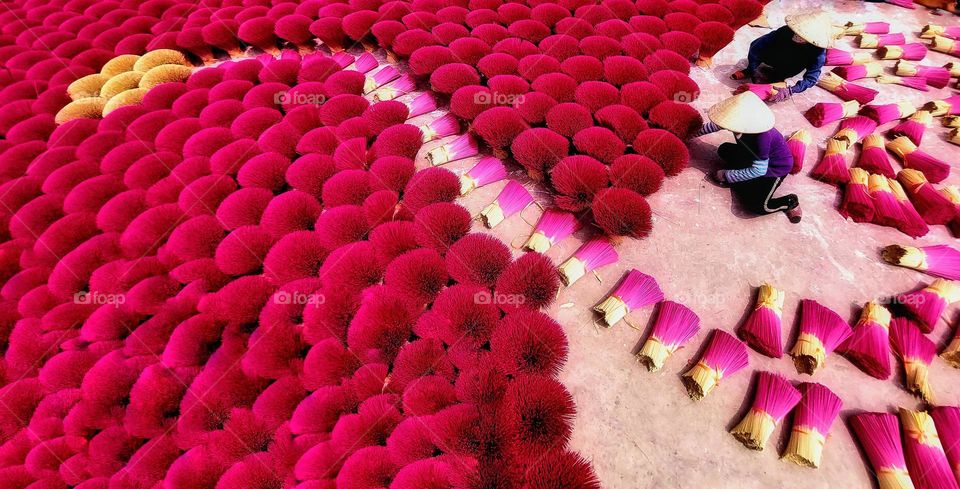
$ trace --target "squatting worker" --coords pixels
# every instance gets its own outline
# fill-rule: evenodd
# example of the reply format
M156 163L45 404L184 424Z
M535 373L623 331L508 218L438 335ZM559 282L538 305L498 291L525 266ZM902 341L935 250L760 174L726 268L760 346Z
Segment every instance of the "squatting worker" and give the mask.
M742 80L751 77L754 83L778 83L804 72L803 77L788 89L780 90L770 99L771 103L782 101L793 95L804 91L817 83L826 60L826 49L833 43L832 24L829 16L821 12L810 12L787 16L786 25L754 40L750 46L747 62L747 67L730 75L734 80Z
M793 158L783 135L774 127L775 121L773 112L756 94L747 91L719 102L707 111L709 122L705 123L696 137L726 129L733 132L735 142L725 142L718 147L718 154L723 163L723 168L716 171L712 177L720 184L731 188L746 208L757 214L785 213L792 223L800 222L802 214L798 198L794 193L776 197L774 195L793 167Z

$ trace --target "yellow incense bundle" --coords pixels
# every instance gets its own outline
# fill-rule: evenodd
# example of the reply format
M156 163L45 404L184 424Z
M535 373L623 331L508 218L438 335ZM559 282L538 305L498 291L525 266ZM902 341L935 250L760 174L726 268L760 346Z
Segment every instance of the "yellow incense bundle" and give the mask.
M108 81L110 77L99 73L95 73L80 78L69 84L67 88L67 93L70 98L75 101L86 98L99 97L103 85Z
M140 103L148 90L143 88L137 88L122 92L111 98L102 108L103 117L107 115L114 110L124 106L133 105Z
M149 89L161 84L171 82L181 82L186 80L192 73L192 69L187 66L171 64L164 64L151 69L144 74L140 80L139 84L139 88Z
M158 49L146 53L138 58L134 63L133 70L146 73L156 67L163 65L173 65L190 66L189 62L181 52L170 49Z
M127 71L112 77L101 87L100 96L109 100L112 97L122 92L130 89L139 88L140 79L145 75L141 72L133 71Z
M109 77L113 77L122 73L127 72L134 71L134 66L141 56L132 54L124 54L111 59L102 67L100 73Z
M84 118L97 119L102 117L106 100L100 97L88 97L75 100L66 105L55 115L55 124L62 124L72 120Z

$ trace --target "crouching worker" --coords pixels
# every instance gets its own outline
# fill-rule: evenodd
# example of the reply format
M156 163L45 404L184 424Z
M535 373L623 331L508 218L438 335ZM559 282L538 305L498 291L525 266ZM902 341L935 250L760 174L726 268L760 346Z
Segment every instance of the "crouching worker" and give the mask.
M731 78L738 80L751 78L754 83L770 84L780 82L804 72L803 78L785 90L779 90L769 101L774 102L782 101L815 85L819 78L826 59L826 49L833 43L832 26L830 17L820 11L786 16L786 25L753 41L750 46L746 68L732 74Z
M715 172L712 177L722 185L730 187L745 207L755 214L785 213L792 223L800 222L802 214L796 194L789 194L778 197L774 196L785 178L789 175L793 165L793 157L782 134L774 126L775 121L773 112L757 95L748 91L723 100L709 109L707 113L709 120L696 135L697 137L724 129L733 132L735 142L722 143L717 150L725 168Z

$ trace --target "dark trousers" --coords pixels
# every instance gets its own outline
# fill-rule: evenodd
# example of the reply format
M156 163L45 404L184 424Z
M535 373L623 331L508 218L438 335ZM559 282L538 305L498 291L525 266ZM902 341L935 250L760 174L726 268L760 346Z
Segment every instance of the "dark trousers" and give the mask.
M758 214L767 214L791 210L799 205L798 197L794 194L790 194L779 197L772 197L783 181L783 177L760 177L742 182L731 183L730 186L742 204L752 212ZM742 169L750 166L755 157L751 151L743 145L729 142L720 145L718 152L727 169Z

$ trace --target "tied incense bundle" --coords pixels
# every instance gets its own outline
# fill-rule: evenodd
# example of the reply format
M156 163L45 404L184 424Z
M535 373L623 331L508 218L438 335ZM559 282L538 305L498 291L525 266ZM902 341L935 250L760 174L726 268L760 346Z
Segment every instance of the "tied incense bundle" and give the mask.
M825 65L830 66L843 66L850 65L865 64L872 61L873 57L868 52L852 52L840 49L832 48L827 48L826 55Z
M619 259L618 254L608 239L599 237L590 240L579 247L575 253L558 267L560 278L566 286L570 286L586 274L606 265L614 263Z
M854 415L849 419L853 431L864 450L876 476L881 489L914 489L907 467L901 442L901 433L899 424L895 415L887 413L874 413L868 412Z
M856 100L853 100L841 103L830 103L820 102L811 107L805 114L806 118L816 127L821 127L825 125L838 120L856 115L860 108L860 104Z
M475 189L501 180L505 179L507 175L506 169L503 163L500 159L493 157L485 157L464 174L460 176L460 195L466 195Z
M601 314L604 322L608 327L613 326L632 311L662 301L664 297L662 291L654 278L632 268L615 288L601 303L594 307L595 312Z
M876 21L856 23L851 21L846 23L844 26L844 35L853 36L864 34L885 34L889 33L890 27L889 23Z
M890 360L889 331L891 316L889 311L882 305L872 300L864 306L861 316L851 336L842 346L844 354L856 365L866 373L878 379L884 380L890 377L891 371Z
M882 175L878 174L870 174L868 181L868 190L874 202L874 223L883 226L893 227L899 229L903 226L905 220L903 210L901 204L890 187L888 179Z
M928 91L926 78L918 76L911 76L907 77L903 76L897 76L882 74L877 77L877 82L881 84L896 84L925 92Z
M791 174L798 174L802 169L807 150L812 140L810 133L803 128L794 132L787 140L787 144L793 159L793 166L791 170Z
M818 86L834 94L845 101L849 101L854 100L861 104L866 104L874 100L879 91L849 82L832 72L828 72L819 79L817 83Z
M877 50L877 54L881 59L886 60L902 59L916 61L924 59L927 53L927 49L925 45L921 43L909 43L902 45L893 45L881 47Z
M919 145L921 141L926 128L932 125L933 118L929 111L920 110L898 124L887 133L890 138L895 139L901 136L906 136L914 145ZM908 154L916 151L916 146L910 148L904 148ZM896 149L890 148L893 151L902 157Z
M930 112L934 116L936 117L948 115L960 115L960 95L955 95L945 99L928 102L921 108Z
M485 225L489 228L493 228L507 218L525 209L529 204L533 202L533 198L525 187L521 184L511 179L505 186L496 199L490 204L485 207L480 213Z
M528 239L524 246L528 250L542 253L546 252L549 248L572 234L578 228L578 222L576 217L571 213L553 209L547 209L542 215L535 227L534 231Z
M759 287L756 306L738 331L739 336L749 345L761 354L778 359L783 356L781 316L785 296L784 292L765 282Z
M919 65L901 60L896 65L896 75L912 77L917 76L924 78L927 85L936 88L943 88L948 85L951 78L951 72L944 67L939 67Z
M884 140L879 134L870 134L863 138L861 145L861 151L858 159L857 166L873 174L878 174L890 178L895 177L896 173L891 164L890 159L885 148Z
M950 304L960 301L960 284L954 281L939 278L921 290L901 295L899 299L909 314L918 321L920 329L925 333L929 333L933 330L936 323Z
M849 324L835 312L813 300L804 299L801 303L800 322L800 333L794 346L790 353L798 372L811 375L824 366L826 355L832 352L848 338L852 335L853 331Z
M900 184L896 179L888 179L888 184L892 192L900 204L903 217L901 223L897 226L900 231L912 237L919 237L929 233L929 227L910 200Z
M835 68L832 72L847 81L853 81L865 78L877 78L883 74L883 64L874 61L860 65L856 65L842 66Z
M920 139L918 133L923 131L922 121L911 125L899 125L890 131L891 136L897 135L897 137L886 144L887 149L898 156L902 161L904 168L920 172L932 183L941 182L949 176L951 168L949 164L917 148L918 142L912 140L911 136ZM929 114L922 111L920 113Z
M714 330L709 342L700 359L696 364L683 374L681 379L691 399L700 400L711 392L723 378L727 378L747 367L749 363L746 345L735 337L721 330Z
M670 301L664 301L660 306L655 323L649 336L637 356L638 360L651 372L659 370L663 365L667 358L686 343L699 331L700 325L699 317L692 311L681 304Z
M883 260L890 264L921 271L930 275L951 280L960 280L960 251L946 245L936 245L924 247L917 247L901 245L891 245L882 249L881 254Z
M904 101L892 104L872 105L864 105L860 111L860 114L871 118L881 125L894 120L903 119L911 115L916 112L916 107L909 102Z
M958 484L955 478L938 433L934 420L928 413L921 411L914 411L901 407L898 412L904 432L904 446L906 465L915 486L919 489L958 489Z
M823 157L817 165L811 170L810 175L813 178L831 184L846 184L849 180L849 174L845 156L849 146L845 139L839 138L832 138L827 141L826 150Z
M960 44L957 40L941 36L935 36L931 45L932 50L955 56L960 56Z
M919 37L926 39L933 39L939 36L954 39L960 39L960 26L942 26L934 24L926 24L921 30Z
M856 222L864 223L873 221L875 211L873 202L868 189L868 181L869 175L864 169L854 167L849 169L850 180L845 187L843 199L840 206L840 213Z
M740 422L731 430L731 434L749 449L760 451L764 450L767 442L776 427L801 399L802 395L786 378L778 374L762 371L758 375L757 388L751 408Z
M877 48L894 45L902 45L906 43L905 37L903 33L894 33L890 34L860 34L857 39L858 44L861 49L872 48Z
M952 220L956 213L955 207L949 199L935 189L922 171L907 168L902 170L898 174L897 179L903 186L916 210L926 223L931 225L946 224Z
M824 447L831 427L838 415L843 404L840 398L825 386L815 383L802 383L799 387L802 397L796 408L790 437L783 458L799 465L818 469L821 463Z
M929 382L929 367L936 353L936 347L932 341L927 338L913 322L905 318L896 318L892 321L891 330L891 341L895 351L902 361L904 366L905 382L908 391L920 397L923 401L931 404L935 402L932 388Z

